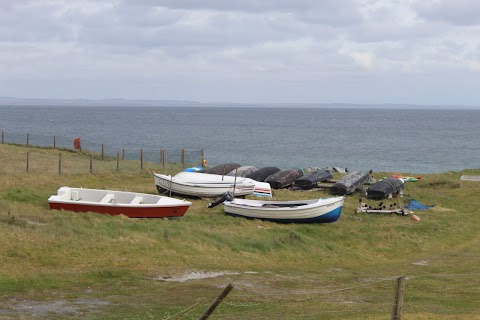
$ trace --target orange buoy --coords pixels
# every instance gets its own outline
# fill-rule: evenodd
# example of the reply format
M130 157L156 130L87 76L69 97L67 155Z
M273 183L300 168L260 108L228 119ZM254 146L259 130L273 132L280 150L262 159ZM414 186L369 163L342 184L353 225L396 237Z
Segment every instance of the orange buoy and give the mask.
M202 163L203 167L205 167L207 166L207 162L206 159L203 159L203 165Z
M411 218L412 221L420 221L420 217L416 216L418 215L413 215Z
M81 150L81 142L79 137L76 137L74 140L74 148L80 150Z

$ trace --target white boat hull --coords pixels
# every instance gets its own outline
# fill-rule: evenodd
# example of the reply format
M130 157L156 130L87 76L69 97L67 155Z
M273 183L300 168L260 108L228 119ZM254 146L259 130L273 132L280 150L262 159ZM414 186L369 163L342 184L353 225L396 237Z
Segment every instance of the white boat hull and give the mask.
M191 172L181 172L174 176L165 175L154 173L154 177L157 188L160 193L167 192L171 192L176 194L204 198L218 197L227 192L230 192L236 196L243 196L253 194L255 189L255 183L253 180L245 178L236 178L228 176Z
M224 201L224 210L227 215L242 217L252 219L257 219L283 223L328 223L337 221L339 219L344 202L344 197L335 197L331 198L327 198L311 200L289 201L262 201L242 199L237 198L232 201Z

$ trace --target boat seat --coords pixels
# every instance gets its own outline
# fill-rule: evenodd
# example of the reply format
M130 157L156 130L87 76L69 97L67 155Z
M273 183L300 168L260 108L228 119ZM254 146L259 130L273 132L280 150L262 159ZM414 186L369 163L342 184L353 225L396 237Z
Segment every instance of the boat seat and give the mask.
M75 201L79 201L80 200L79 196L79 192L77 191L72 191L71 194L71 200Z
M143 203L143 197L140 196L136 196L131 200L130 204L139 204Z
M114 198L114 194L110 193L107 194L101 199L99 203L104 204L109 204L107 203L113 202Z

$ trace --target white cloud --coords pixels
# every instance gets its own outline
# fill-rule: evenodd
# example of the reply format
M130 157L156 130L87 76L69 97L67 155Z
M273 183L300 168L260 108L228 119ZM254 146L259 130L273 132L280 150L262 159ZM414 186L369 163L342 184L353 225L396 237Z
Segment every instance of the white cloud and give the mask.
M467 62L469 63L467 64L470 70L476 72L480 72L480 61L469 61L471 62Z
M367 52L353 52L349 54L357 64L365 68L370 69L373 65L374 59L374 57L371 53Z

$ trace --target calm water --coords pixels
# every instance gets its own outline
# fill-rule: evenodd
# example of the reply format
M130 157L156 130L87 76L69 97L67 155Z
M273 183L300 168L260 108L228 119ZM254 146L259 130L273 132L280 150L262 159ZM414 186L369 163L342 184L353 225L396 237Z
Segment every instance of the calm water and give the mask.
M391 171L413 173L431 173L480 167L480 110L403 110L371 109L311 109L259 108L133 107L0 107L0 129L10 133L38 135L55 135L72 138L78 136L84 140L104 143L111 150L144 148L150 150L185 148L195 150L204 149L209 166L231 161L244 165L289 167L328 166L346 167L353 170Z

